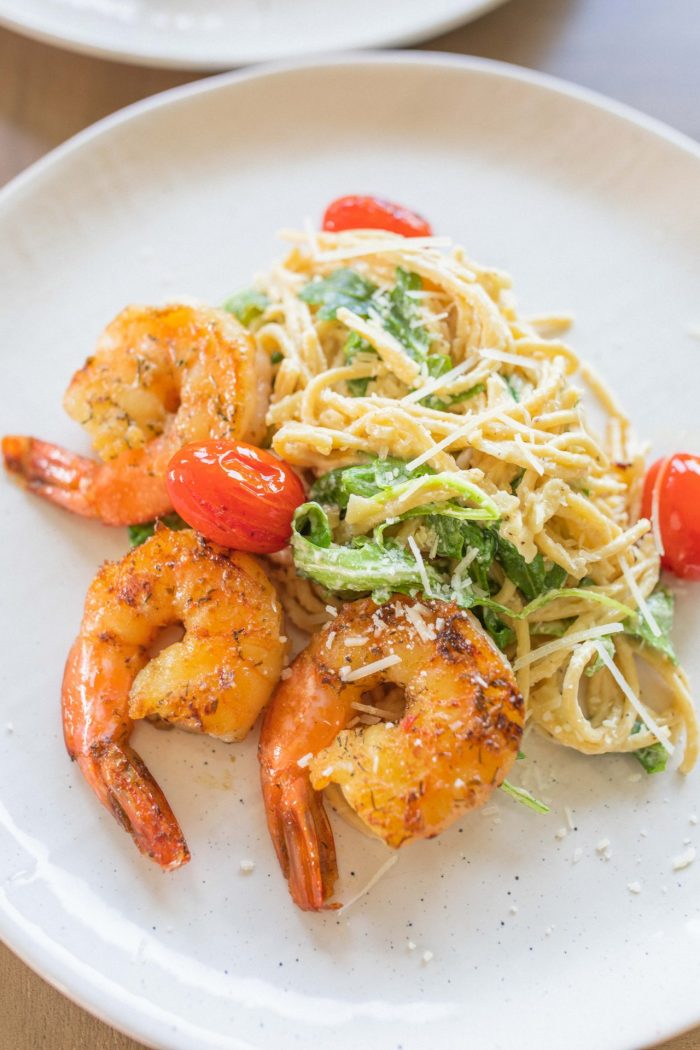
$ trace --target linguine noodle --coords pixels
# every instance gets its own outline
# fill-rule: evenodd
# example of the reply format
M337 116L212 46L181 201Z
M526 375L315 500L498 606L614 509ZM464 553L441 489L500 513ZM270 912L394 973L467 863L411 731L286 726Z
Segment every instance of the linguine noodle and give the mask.
M630 609L659 631L647 602L659 581L660 563L649 521L637 518L645 464L626 415L599 376L559 338L570 322L562 315L525 319L516 314L507 274L479 266L440 238L405 238L375 229L338 233L285 233L293 245L287 259L255 282L269 303L250 327L257 343L276 363L273 395L268 417L273 450L310 477L376 457L407 460L409 471L424 465L476 488L497 508L500 532L529 564L538 554L565 573L565 584L551 600L529 603L498 566L500 589L492 598L514 614L502 617L515 634L508 650L531 721L552 739L584 753L629 752L661 743L669 752L684 737L683 771L690 769L698 753L697 726L685 673L662 651L629 634L624 623ZM375 316L361 316L347 304L327 320L299 295L311 280L327 278L341 267L349 267L385 294L394 286L398 269L420 277L420 288L411 291L420 325L430 338L430 352L448 356L451 370L435 378ZM296 573L292 563L279 558L273 570L291 619L304 630L314 630L330 617L328 592ZM409 486L397 505L385 506L378 519L400 519L396 535L411 550L421 547L418 518L400 517L420 503L421 489ZM345 536L370 534L379 522L371 501L356 500L341 527ZM585 386L606 417L604 441L592 431L582 400ZM429 497L432 504L454 496L436 480ZM452 567L453 581L469 569L468 556ZM354 333L360 351L348 359L347 340Z

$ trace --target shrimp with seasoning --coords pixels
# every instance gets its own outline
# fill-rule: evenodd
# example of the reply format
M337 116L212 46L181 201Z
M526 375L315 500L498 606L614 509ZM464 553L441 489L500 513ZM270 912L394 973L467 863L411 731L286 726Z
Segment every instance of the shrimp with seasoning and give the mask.
M155 716L179 727L230 741L242 739L251 728L279 677L285 657L281 609L271 583L254 557L210 544L190 530L172 531L160 526L151 538L117 562L104 564L88 590L81 629L67 660L62 689L63 728L67 750L100 800L132 835L139 850L167 870L186 864L190 855L183 834L160 788L128 741L133 719ZM172 624L184 626L184 637L149 659L149 650L162 628Z
M435 600L420 602L397 594L381 607L366 598L349 604L317 634L292 664L290 677L280 683L265 714L259 748L263 792L269 830L294 901L305 911L326 908L338 873L332 832L319 792L331 784L338 785L348 805L370 830L395 849L417 839L433 837L470 809L483 805L504 779L517 756L524 723L524 706L511 668L470 614L455 604ZM405 694L405 712L398 722L347 728L364 693L383 683L402 688Z
M259 443L265 432L265 419L270 385L270 364L266 355L256 350L249 334L232 315L217 309L174 304L162 308L130 306L117 316L102 334L94 354L74 376L63 399L66 412L87 430L102 464L35 437L6 436L1 443L6 470L30 491L77 514L98 519L109 525L124 525L148 521L172 509L163 478L170 458L186 443L211 438L238 439Z

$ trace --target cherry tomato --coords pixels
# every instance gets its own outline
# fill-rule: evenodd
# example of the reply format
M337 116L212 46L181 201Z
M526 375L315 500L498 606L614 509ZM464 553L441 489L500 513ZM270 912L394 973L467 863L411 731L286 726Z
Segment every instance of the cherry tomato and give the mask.
M290 466L268 452L244 443L220 440L189 443L173 456L168 466L166 484L174 508L189 525L208 539L231 548L259 553L271 553L282 549L289 541L294 510L306 499L302 483Z
M429 236L433 233L430 224L418 214L398 204L371 196L350 195L336 199L326 209L323 219L322 229L331 232L362 228L381 229L393 232L408 237Z
M653 464L646 475L642 501L642 515L652 517L654 491L660 473L661 477L658 483L658 526L664 548L661 564L679 577L700 581L700 457L685 453L677 453Z

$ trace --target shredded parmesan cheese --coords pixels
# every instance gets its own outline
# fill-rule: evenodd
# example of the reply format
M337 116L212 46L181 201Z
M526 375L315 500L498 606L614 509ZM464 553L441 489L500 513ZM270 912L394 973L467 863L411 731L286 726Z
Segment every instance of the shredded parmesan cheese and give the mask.
M430 394L448 387L452 381L471 369L476 362L475 356L470 356L455 367L443 375L432 379L417 389L410 392L400 400L405 404L411 404L418 403Z
M668 738L668 731L659 725L637 697L605 649L600 643L596 642L595 647L600 658L610 672L617 684L639 716L642 721L662 745L669 754L673 754L674 748Z
M516 660L513 665L513 670L518 671L523 667L527 666L560 650L570 648L578 644L602 637L621 632L624 630L623 624L619 622L597 626L565 635L561 638L537 647Z
M340 674L344 681L350 683L386 669L396 664L401 662L401 658L396 654L391 654L356 669L347 671L344 675L345 668L342 668Z
M351 707L356 710L364 713L374 715L383 719L391 719L394 717L394 713L376 706L362 703L363 702L355 701L351 703Z
M532 452L525 442L521 434L516 432L515 438L515 442L522 451L523 455L527 460L531 467L540 476L544 474L544 468L542 464Z
M639 587L626 560L626 556L622 555L620 561L622 572L628 587L636 603L640 613L648 625L653 635L659 638L662 632L652 613L650 608Z
M542 362L534 358L495 349L485 348L479 350L480 355L484 358L501 362L513 364L523 368L540 370Z
M463 573L471 564L478 555L479 551L475 548L470 548L465 555L456 566L451 578L451 587L455 589L459 586Z
M398 859L398 853L393 853L384 863L372 877L362 890L353 897L344 905L339 910L340 915L345 912L362 897L373 888L380 879L386 874L389 869L395 865Z
M405 610L406 617L416 630L422 642L426 642L435 640L436 635L432 624L426 624L422 617L420 609L417 605L415 606L407 606Z
M415 558L423 587L426 594L430 594L430 586L422 555L413 536L408 536L408 544Z
M683 870L692 864L696 857L696 852L695 848L691 846L681 854L680 854L673 858L672 863L672 869L675 871Z

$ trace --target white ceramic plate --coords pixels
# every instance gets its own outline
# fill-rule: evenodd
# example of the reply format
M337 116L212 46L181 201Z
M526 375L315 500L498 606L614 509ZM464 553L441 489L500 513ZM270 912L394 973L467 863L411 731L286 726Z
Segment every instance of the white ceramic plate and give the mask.
M0 746L0 934L45 978L112 1024L157 1047L190 1049L327 1047L417 1050L461 1046L621 1050L636 1047L700 1020L700 863L674 874L670 862L690 841L699 846L697 774L637 778L633 759L584 757L530 740L527 759L552 779L553 814L544 818L500 798L497 817L477 813L438 839L407 849L377 887L344 915L303 915L291 905L264 826L252 741L233 747L139 726L135 741L172 802L192 846L193 863L168 877L146 862L90 793L62 749L58 700L63 660L78 624L85 590L100 560L124 551L126 535L66 515L2 482L0 492L4 550ZM414 206L482 259L512 271L523 310L570 309L576 312L575 345L605 373L657 451L698 447L697 344L700 223L700 153L690 141L621 107L515 67L448 57L385 54L225 77L147 101L80 136L16 181L0 200L0 269L5 285L1 326L3 431L34 433L85 450L86 442L60 408L62 390L106 321L126 303L163 300L184 293L219 302L282 251L274 231L319 215L328 199L348 191L377 192ZM386 858L384 848L340 826L341 899L350 897ZM699 589L680 591L677 646L698 681ZM595 844L609 838L613 857L602 861ZM243 857L256 861L251 876L238 871Z
M0 23L43 41L90 54L141 64L188 69L229 69L238 65L290 56L356 48L410 44L447 31L501 4L502 0L317 0L0 0Z

